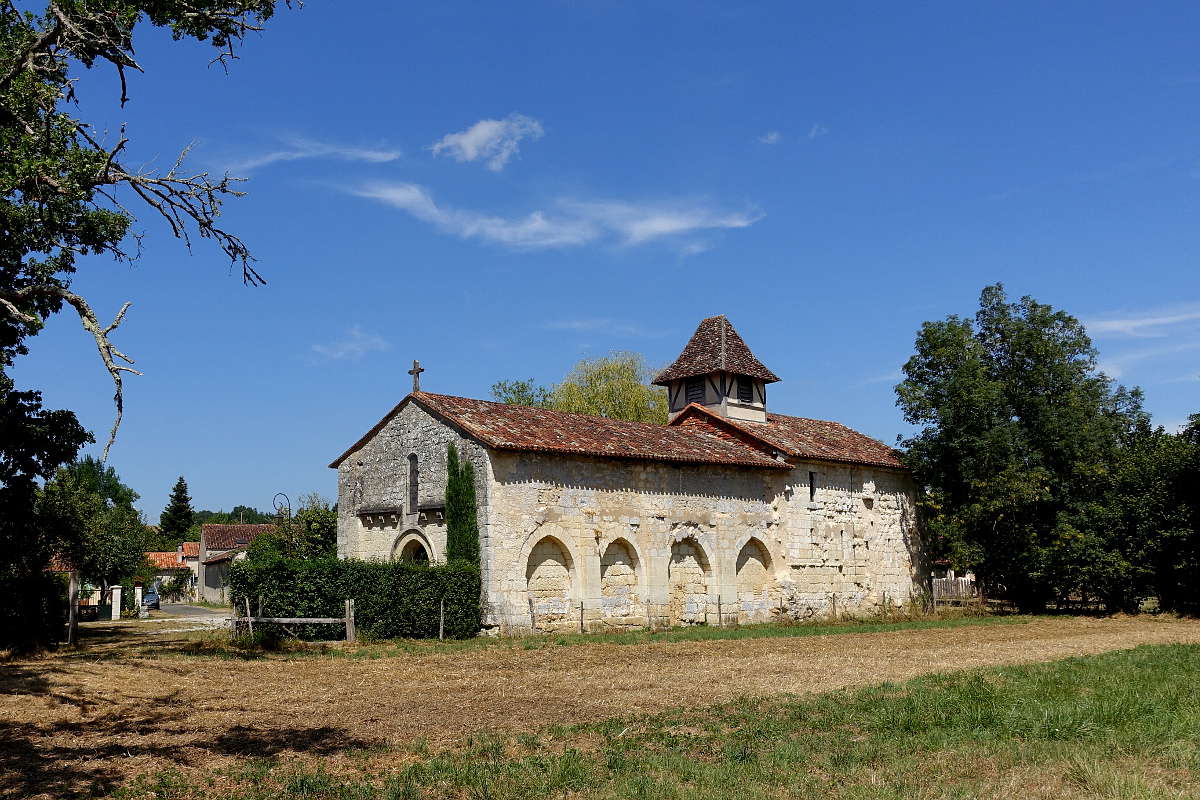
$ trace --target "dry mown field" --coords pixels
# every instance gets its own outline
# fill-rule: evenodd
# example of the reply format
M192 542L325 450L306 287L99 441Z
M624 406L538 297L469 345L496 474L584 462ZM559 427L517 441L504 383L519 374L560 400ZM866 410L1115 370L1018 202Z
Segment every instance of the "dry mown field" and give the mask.
M156 658L109 652L102 658L59 656L0 664L0 793L10 796L58 796L93 785L112 786L129 776L170 767L187 772L221 768L245 756L328 757L385 744L405 744L420 736L434 747L453 744L483 730L531 731L546 727L718 702L745 695L816 692L969 667L1046 661L1154 643L1200 643L1200 622L1142 618L1042 618L1023 624L802 637L635 644L588 644L527 650L508 646L431 652L374 659L335 657L280 657L247 661L191 656Z

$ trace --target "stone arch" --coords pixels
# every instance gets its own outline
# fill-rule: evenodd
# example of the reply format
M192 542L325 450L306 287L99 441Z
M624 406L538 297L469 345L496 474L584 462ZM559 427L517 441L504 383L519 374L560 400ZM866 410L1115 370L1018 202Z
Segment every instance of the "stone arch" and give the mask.
M435 553L429 540L420 529L413 528L405 531L397 539L392 549L392 560L426 561L427 562L436 560Z
M529 550L526 560L526 585L534 626L538 630L552 630L572 626L576 576L575 562L568 548L557 537L548 535L537 540Z
M680 537L672 543L668 565L668 614L670 625L704 623L707 619L709 595L712 582L712 563L699 541L693 536Z
M735 566L739 621L764 621L770 618L774 606L773 593L774 584L772 572L772 560L769 552L764 543L756 537L750 537L741 548L738 554Z
M642 572L641 561L633 544L623 537L618 537L609 543L603 551L600 561L601 610L602 618L611 624L627 626L644 624L645 608L642 598Z

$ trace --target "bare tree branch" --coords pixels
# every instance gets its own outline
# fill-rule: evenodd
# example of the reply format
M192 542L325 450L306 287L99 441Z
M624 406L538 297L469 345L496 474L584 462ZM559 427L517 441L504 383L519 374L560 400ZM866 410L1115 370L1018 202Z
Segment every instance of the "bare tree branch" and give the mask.
M139 375L144 373L124 364L134 364L134 360L115 346L108 337L120 325L132 303L125 302L110 325L102 326L94 311L85 299L63 287L44 284L23 288L0 296L0 308L15 320L29 324L40 325L43 321L36 315L21 311L20 305L35 297L57 298L70 304L76 309L83 327L94 339L101 358L114 383L114 401L116 408L116 416L102 455L102 461L106 461L123 417L123 372Z

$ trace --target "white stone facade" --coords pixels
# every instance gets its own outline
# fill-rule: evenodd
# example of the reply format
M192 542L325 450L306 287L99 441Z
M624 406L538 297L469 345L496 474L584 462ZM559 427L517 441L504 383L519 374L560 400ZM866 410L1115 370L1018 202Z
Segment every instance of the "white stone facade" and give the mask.
M832 613L871 614L883 604L905 607L922 579L912 480L904 470L791 458L790 470L640 460L494 449L467 436L410 401L340 461L338 553L345 558L392 559L422 551L433 561L445 558L445 529L442 513L447 443L453 442L476 471L486 625L505 633L557 630L603 630L704 623L715 625L813 617ZM416 509L410 501L410 456L416 456L418 484Z

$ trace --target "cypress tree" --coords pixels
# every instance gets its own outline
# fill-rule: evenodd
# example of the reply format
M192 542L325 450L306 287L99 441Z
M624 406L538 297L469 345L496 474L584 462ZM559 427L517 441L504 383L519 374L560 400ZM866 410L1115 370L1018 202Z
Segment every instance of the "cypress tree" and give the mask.
M160 526L159 538L161 543L165 544L170 542L172 547L176 546L187 539L189 531L193 524L194 518L187 485L184 477L180 476L173 489L168 503L160 516Z
M463 529L462 539L464 544L464 558L472 563L479 565L481 557L479 535L477 521L477 504L473 463L465 460L460 467L461 494L463 509L461 524Z
M445 509L447 529L447 560L465 560L475 563L479 563L479 546L476 516L476 500L474 487L473 466L469 461L460 462L456 447L453 443L448 445L447 460L447 477L445 499Z

